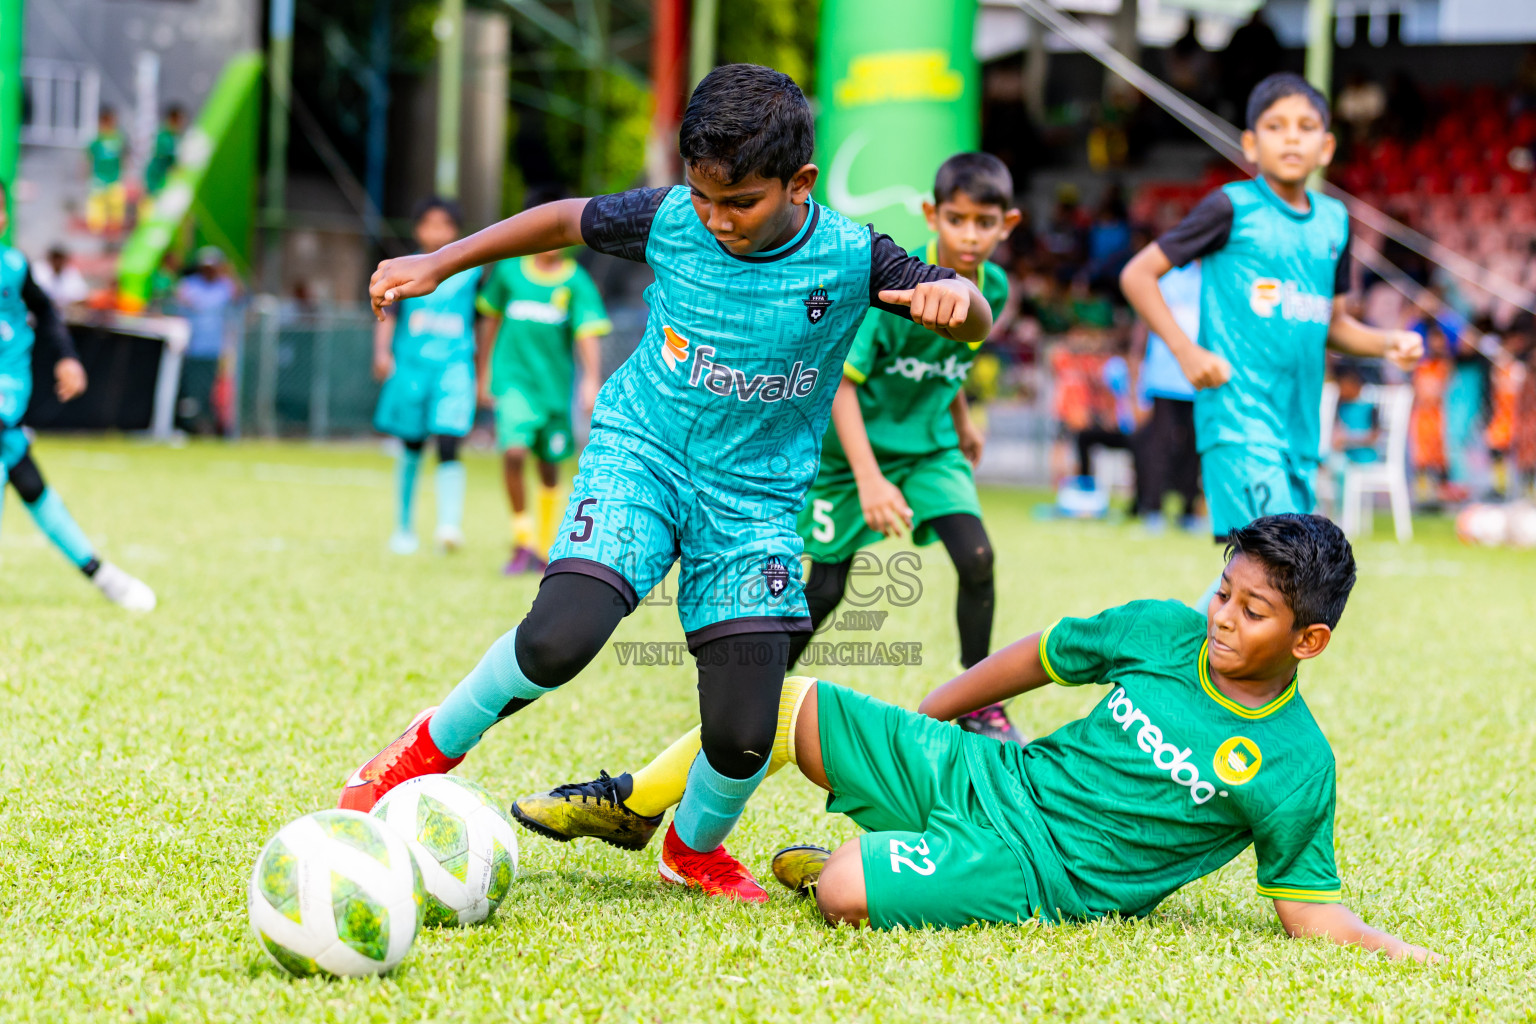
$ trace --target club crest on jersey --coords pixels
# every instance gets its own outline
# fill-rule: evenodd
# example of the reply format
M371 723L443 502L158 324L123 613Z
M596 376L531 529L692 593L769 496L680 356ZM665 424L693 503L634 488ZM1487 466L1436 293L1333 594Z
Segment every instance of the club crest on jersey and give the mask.
M1255 742L1243 736L1233 736L1218 747L1213 759L1213 765L1216 775L1226 784L1236 786L1245 784L1257 774L1262 764L1262 753Z
M810 323L815 324L819 323L832 303L825 288L817 288L812 290L809 295L804 301Z
M781 560L776 557L770 557L763 567L762 571L769 594L773 597L779 597L788 586L789 578L788 569Z

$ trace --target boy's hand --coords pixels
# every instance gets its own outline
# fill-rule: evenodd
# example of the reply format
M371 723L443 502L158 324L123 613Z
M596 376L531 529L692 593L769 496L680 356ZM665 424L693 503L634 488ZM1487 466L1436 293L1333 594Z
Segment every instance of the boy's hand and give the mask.
M82 364L75 358L64 358L55 363L55 393L60 402L69 402L84 392L87 386L87 377Z
M909 306L911 321L929 330L949 329L961 326L968 318L970 306L970 289L955 278L920 283L910 290L883 290L878 294L879 300L890 304Z
M444 276L436 253L413 255L382 261L372 276L369 288L371 304L377 320L384 321L383 308L402 299L429 294L441 284Z
M874 479L858 484L858 490L861 507L866 523L873 529L888 537L898 538L904 536L910 529L913 513L900 490L885 477L877 475Z
M1178 357L1178 362L1186 377L1197 390L1202 390L1220 387L1230 380L1232 372L1229 362L1223 357L1198 346L1194 346Z
M1444 957L1440 954L1425 947L1406 943L1402 943L1397 955L1402 958L1412 959L1420 963L1439 963L1444 962Z
M373 377L380 382L386 381L394 374L395 365L392 353L385 351L376 351L373 360Z
M1387 332L1384 357L1404 371L1412 371L1424 354L1423 339L1416 332L1405 330L1394 330Z
M959 439L959 447L961 452L973 468L978 466L982 456L985 440L984 433L973 424L968 422L962 427L956 429Z

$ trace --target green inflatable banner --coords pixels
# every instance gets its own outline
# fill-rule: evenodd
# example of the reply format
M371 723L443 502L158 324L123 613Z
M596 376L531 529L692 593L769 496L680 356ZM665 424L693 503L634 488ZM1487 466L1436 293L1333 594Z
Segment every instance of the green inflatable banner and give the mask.
M908 249L916 246L929 236L920 205L930 197L936 169L953 153L976 149L979 139L979 73L972 46L977 14L976 0L822 0L818 65L820 116L817 130L818 198L858 222L870 222Z

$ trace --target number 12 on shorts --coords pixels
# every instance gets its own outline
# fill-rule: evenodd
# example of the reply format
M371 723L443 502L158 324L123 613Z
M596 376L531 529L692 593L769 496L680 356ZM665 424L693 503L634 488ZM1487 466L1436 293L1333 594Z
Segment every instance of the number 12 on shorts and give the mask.
M890 844L891 869L893 873L901 873L903 864L919 875L926 876L934 873L936 866L928 856L929 849L925 838L912 846L899 840L891 839ZM915 853L921 856L922 864L917 863L908 856Z

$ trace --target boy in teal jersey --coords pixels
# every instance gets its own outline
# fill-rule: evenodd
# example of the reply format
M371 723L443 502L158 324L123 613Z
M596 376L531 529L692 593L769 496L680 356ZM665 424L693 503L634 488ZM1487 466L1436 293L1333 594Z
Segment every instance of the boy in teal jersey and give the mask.
M573 350L579 353L583 371L577 400L583 416L590 416L601 384L599 339L612 329L599 292L588 273L563 251L553 251L495 264L482 287L476 305L482 316L478 362L482 404L495 408L498 444L503 454L503 477L513 515L513 551L504 572L509 575L544 571L558 515L558 464L576 453L570 413L574 380ZM537 460L540 483L537 528L527 512L523 465L531 451ZM525 210L558 199L558 195L541 193L531 198Z
M988 655L994 604L991 545L983 525L971 465L979 459L983 436L970 422L961 388L980 342L961 345L892 314L874 309L866 315L846 359L818 471L796 523L810 561L805 596L813 632L800 634L791 643L788 664L793 665L842 599L856 553L882 537L910 532L919 545L942 540L960 576L956 607L961 665L967 669ZM643 848L659 826L664 811L680 802L698 746L698 730L693 730L634 773L563 785L515 801L512 816L531 830L564 840L590 836L627 849ZM934 204L924 204L928 220L937 237L911 253L929 264L953 269L977 285L996 317L1006 302L1008 286L1003 269L987 260L1021 218L1012 205L1012 177L999 159L983 153L962 153L947 160L937 172ZM998 704L961 717L961 727L999 739L1024 742Z
M572 678L597 655L623 617L681 560L679 615L698 664L703 756L694 759L684 798L663 846L662 877L716 894L761 902L767 895L721 844L768 768L790 638L810 628L797 564L802 548L794 520L815 474L837 379L859 323L871 305L904 315L959 342L980 341L991 328L991 312L973 284L907 255L888 239L814 203L813 124L808 102L789 77L756 65L729 65L713 70L694 90L678 139L688 185L545 204L432 254L385 262L370 285L376 306L427 293L452 274L483 263L585 244L595 250L649 263L657 278L646 294L650 312L639 349L602 387L570 502L537 597L522 623L499 640L439 708L423 711L401 736L356 772L342 793L341 805L364 810L404 779L454 768L487 728Z
M1410 369L1422 353L1422 343L1412 332L1369 329L1345 311L1350 233L1347 212L1341 202L1306 189L1307 177L1330 162L1335 148L1326 100L1299 76L1283 72L1262 80L1249 99L1242 145L1259 176L1212 192L1179 224L1133 258L1120 277L1127 300L1165 342L1196 389L1195 426L1213 531L1218 541L1257 516L1282 512L1310 512L1315 502L1313 486L1319 460L1319 422L1326 347L1354 356L1386 357ZM1201 259L1202 287L1198 346L1180 327L1157 286L1163 273Z
M130 611L145 612L155 609L156 597L147 585L100 556L54 490L47 485L30 453L30 440L20 424L31 398L33 382L32 363L35 343L39 338L54 351L55 394L61 402L71 401L86 390L87 380L69 334L52 301L33 280L26 257L17 249L0 245L0 478L14 488L40 530L108 599ZM7 227L6 189L0 185L0 235ZM3 511L3 484L0 484L0 511Z
M979 922L1074 922L1111 915L1146 916L1173 892L1255 847L1258 885L1291 936L1315 935L1421 960L1434 955L1362 923L1344 904L1334 856L1335 764L1331 749L1299 693L1298 666L1326 650L1355 580L1355 561L1342 531L1320 516L1286 514L1258 519L1230 535L1221 586L1204 616L1177 601L1137 601L1085 619L1067 618L1000 651L929 694L913 713L823 681L800 677L786 681L773 763L790 763L828 792L828 811L847 814L868 832L836 850L794 845L774 854L774 874L793 889L813 890L829 923L948 928ZM942 724L969 709L1051 684L1109 686L1111 691L1086 715L1023 747L993 743Z
M470 269L451 276L432 294L403 301L376 327L374 338L374 375L383 383L375 415L375 428L402 441L397 461L397 524L389 545L398 554L413 554L418 547L413 518L415 483L427 436L437 436L438 463L435 480L437 508L436 542L443 550L452 552L463 545L462 521L466 486L465 468L459 457L459 443L472 427L476 400L474 317L479 271ZM433 196L419 205L415 219L415 236L423 253L433 253L459 236L463 217L455 203Z

